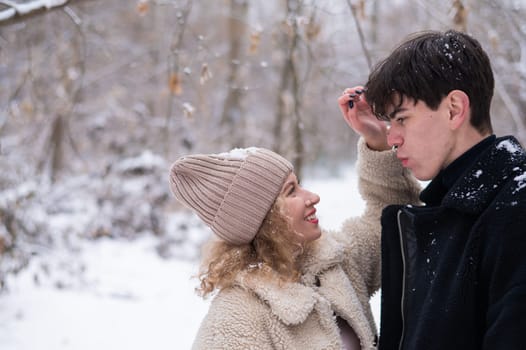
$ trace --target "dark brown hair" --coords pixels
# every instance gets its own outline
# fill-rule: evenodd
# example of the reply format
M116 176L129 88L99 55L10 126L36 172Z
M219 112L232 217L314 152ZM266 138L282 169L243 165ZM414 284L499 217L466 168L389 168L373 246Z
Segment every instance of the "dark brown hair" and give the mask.
M461 90L469 96L471 111L470 122L480 133L493 132L490 117L490 106L494 88L494 80L490 60L478 41L464 33L452 30L444 32L431 31L421 32L411 36L394 50L387 58L379 63L370 74L366 87L366 97L377 117L383 120L389 120L387 113L390 107L399 107L407 97L415 102L423 100L429 108L436 110L443 98L453 90Z

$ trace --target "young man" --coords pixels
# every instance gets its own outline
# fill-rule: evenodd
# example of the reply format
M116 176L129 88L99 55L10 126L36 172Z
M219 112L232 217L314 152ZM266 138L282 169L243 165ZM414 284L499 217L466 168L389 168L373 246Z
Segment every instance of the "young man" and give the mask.
M381 149L382 130L371 120L373 115L388 122L387 144L395 150L400 161L420 180L432 180L419 196L424 206L388 206L382 214L382 295L380 337L380 349L520 349L526 344L526 202L526 153L517 140L511 136L498 138L493 134L490 116L490 105L493 94L494 82L489 58L476 40L468 35L455 31L418 33L403 43L370 74L365 93L359 88L339 98L340 107L348 123L358 115L372 126L369 130L378 134L378 144L372 149Z

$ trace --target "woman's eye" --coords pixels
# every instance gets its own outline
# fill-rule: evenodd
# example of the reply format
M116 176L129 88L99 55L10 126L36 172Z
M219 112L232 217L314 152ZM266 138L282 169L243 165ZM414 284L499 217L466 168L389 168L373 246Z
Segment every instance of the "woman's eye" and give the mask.
M289 189L288 193L287 194L287 195L291 195L294 194L294 193L296 189L296 188L295 186L291 186Z

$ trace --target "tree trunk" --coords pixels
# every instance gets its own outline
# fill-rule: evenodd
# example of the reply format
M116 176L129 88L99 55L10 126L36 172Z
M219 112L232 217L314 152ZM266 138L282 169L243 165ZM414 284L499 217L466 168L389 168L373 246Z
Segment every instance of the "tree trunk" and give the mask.
M292 145L293 149L292 162L295 168L296 175L299 177L302 169L304 153L303 134L303 125L300 112L301 106L301 102L298 74L294 58L298 54L298 46L299 32L296 18L299 14L300 8L299 2L295 0L287 0L287 18L290 19L290 33L285 34L287 46L287 55L282 69L280 86L277 103L278 109L273 131L274 137L274 151L287 157L289 155L283 154L283 147L282 132L286 119L292 121Z
M193 0L187 0L178 19L173 32L172 42L169 49L170 50L167 62L168 68L168 76L163 81L168 82L169 88L169 94L167 99L167 103L164 132L163 134L164 154L170 160L173 149L171 139L171 122L173 118L173 108L175 96L182 93L182 87L180 63L180 54L183 48L183 41L188 19L193 5Z
M50 177L53 184L58 180L58 175L63 166L63 152L64 124L64 119L59 113L55 118L52 124L50 139L51 162Z
M240 76L242 39L246 33L246 20L248 8L248 2L245 0L230 0L230 16L228 20L228 30L230 41L230 47L228 59L229 67L229 72L227 80L227 86L228 88L220 122L222 129L226 131L226 135L230 140L231 146L242 147L244 135L244 118L241 103L242 91L240 85Z

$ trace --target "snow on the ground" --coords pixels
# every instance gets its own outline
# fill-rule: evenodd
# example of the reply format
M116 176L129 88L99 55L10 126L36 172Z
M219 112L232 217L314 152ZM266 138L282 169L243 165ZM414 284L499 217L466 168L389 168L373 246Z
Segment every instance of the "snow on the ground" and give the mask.
M190 349L191 338L207 308L207 304L193 293L194 282L189 279L195 272L196 265L188 262L160 259L154 248L157 241L152 237L144 237L132 243L106 239L85 245L77 258L83 261L85 270L81 275L58 278L69 286L59 289L55 283L35 285L33 272L37 270L35 266L40 259L35 259L30 267L14 281L9 281L9 293L0 296L0 348L5 350L66 349Z
M130 350L149 349L190 349L201 320L206 313L209 302L198 297L194 292L197 281L191 278L197 271L197 263L173 259L161 259L156 250L157 239L151 235L132 241L104 239L82 242L76 251L54 251L33 258L28 268L18 275L7 279L8 290L0 295L0 350L55 350L72 349L76 350L93 349L105 350L124 349ZM348 170L341 176L328 178L304 179L302 186L319 194L322 200L317 207L321 226L330 229L337 229L345 218L351 215L359 215L363 209L363 201L358 195L354 170ZM379 297L375 296L372 301L375 318L379 317Z

